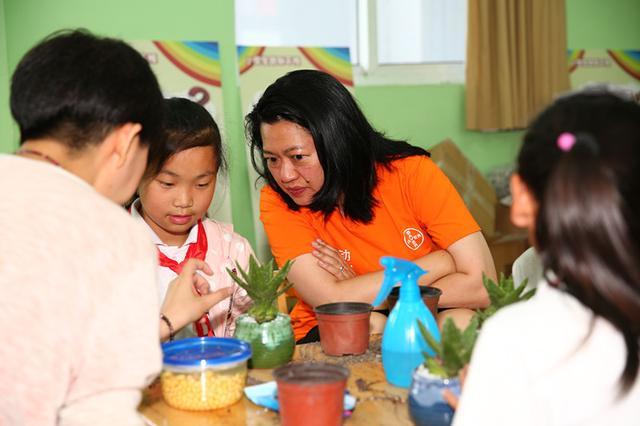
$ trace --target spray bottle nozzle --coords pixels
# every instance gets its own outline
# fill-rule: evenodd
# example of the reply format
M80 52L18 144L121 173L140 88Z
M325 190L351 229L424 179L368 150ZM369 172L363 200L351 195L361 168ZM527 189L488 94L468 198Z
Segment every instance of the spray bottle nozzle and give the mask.
M410 281L416 282L419 277L428 272L424 270L412 262L403 259L387 256L383 256L380 260L381 265L385 267L384 279L379 292L373 303L373 306L378 306L387 298L391 290L396 283L400 282L402 283Z

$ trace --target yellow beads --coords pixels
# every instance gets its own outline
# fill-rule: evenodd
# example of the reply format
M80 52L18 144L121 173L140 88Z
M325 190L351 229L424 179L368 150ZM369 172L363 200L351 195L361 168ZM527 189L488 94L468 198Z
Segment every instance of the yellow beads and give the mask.
M201 372L181 372L163 371L161 375L162 390L164 398L168 404L175 408L191 410L207 410L221 408L237 402L242 396L247 374L246 365L235 369L221 371L205 370Z

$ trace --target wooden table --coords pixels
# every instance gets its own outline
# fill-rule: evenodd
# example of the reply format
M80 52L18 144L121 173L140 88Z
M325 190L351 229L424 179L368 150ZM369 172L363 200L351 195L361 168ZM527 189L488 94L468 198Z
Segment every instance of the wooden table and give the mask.
M413 425L408 416L407 399L407 390L390 385L386 381L381 363L380 348L380 335L371 335L368 353L358 356L332 357L322 354L319 343L297 345L293 362L316 361L332 362L348 367L351 373L346 387L357 399L356 409L351 417L345 420L344 425ZM150 425L159 426L255 425L280 425L278 414L252 403L245 396L237 403L224 409L200 412L185 411L172 408L164 402L159 385L156 381L144 394L139 410ZM247 386L273 380L272 370L251 369L248 376Z

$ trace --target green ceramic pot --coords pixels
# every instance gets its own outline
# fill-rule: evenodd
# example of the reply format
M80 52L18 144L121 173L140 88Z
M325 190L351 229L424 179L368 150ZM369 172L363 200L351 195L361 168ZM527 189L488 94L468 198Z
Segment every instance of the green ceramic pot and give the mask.
M236 325L234 337L245 341L251 345L252 351L252 355L249 365L252 368L274 368L285 364L291 360L295 346L295 341L290 319L288 315L278 313L277 317L271 321L260 324L257 323L254 318L246 314L239 316L236 320Z

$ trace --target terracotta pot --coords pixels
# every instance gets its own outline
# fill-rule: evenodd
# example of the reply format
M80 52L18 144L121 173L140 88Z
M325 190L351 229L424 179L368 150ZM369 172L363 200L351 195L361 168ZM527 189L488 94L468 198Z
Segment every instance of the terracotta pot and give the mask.
M444 389L450 389L455 395L460 395L460 383L458 378L442 378L431 375L427 369L422 365L414 371L412 383L409 390L408 400L409 414L415 426L449 426L453 419L454 413L452 409L443 398L442 393Z
M442 292L439 288L428 286L419 286L421 297L425 304L431 312L433 316L437 319L437 310L438 302ZM399 297L399 293L400 287L394 287L389 294L387 299L389 306L389 310L392 310L396 303Z
M344 393L349 372L347 368L338 365L326 363L297 363L283 366L275 370L273 374L277 384L280 417L282 426L330 426L342 424Z
M234 333L234 337L245 341L251 345L252 352L252 356L249 362L249 367L254 368L274 368L288 363L292 358L295 346L295 341L290 319L288 315L278 313L277 317L271 321L259 324L250 316L246 314L239 316L236 320L236 328Z
M356 355L361 354L367 351L369 342L369 320L372 307L368 303L352 302L340 302L321 305L317 306L314 310L316 314L318 323L321 347L325 354L334 356L351 355Z

